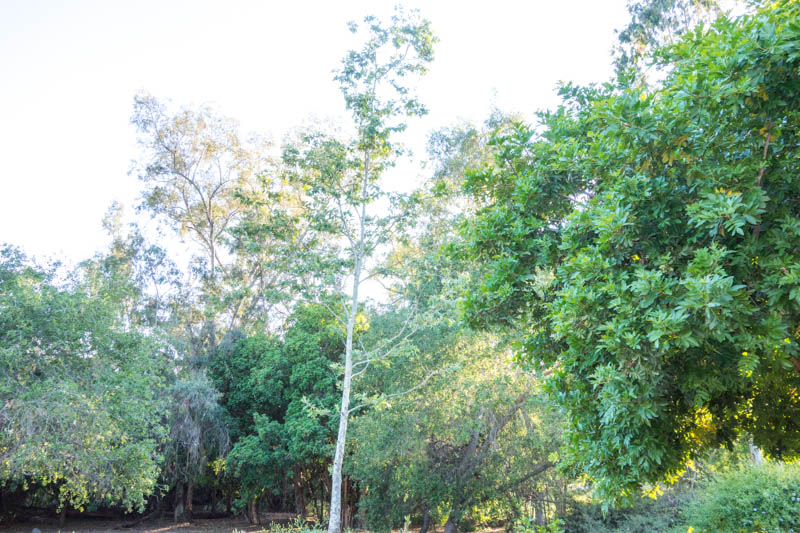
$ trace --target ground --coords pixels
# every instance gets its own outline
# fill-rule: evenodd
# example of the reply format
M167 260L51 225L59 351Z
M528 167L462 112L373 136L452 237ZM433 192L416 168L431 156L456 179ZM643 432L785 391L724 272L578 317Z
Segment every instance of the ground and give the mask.
M264 526L253 526L241 517L233 519L199 519L189 523L176 524L169 520L153 520L145 522L131 528L121 527L131 521L127 520L76 519L67 521L65 527L59 529L57 519L34 522L18 523L0 527L0 533L31 533L35 527L43 533L55 533L59 532L68 533L74 532L87 533L103 533L108 532L121 533L230 533L235 530L248 532L263 531Z

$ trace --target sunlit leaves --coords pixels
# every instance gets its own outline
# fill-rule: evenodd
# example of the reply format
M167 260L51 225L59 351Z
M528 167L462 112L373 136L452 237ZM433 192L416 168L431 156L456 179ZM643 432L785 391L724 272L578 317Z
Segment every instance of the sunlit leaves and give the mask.
M542 115L539 129L518 125L516 134L497 133L495 163L475 173L467 188L484 206L464 230L468 248L481 266L463 306L473 324L495 324L516 329L531 339L522 343L529 361L555 364L556 373L548 385L554 397L568 410L570 461L593 477L601 497L628 496L645 482L655 482L680 472L685 462L707 446L730 443L739 433L749 432L767 452L781 457L800 454L800 404L792 392L800 385L800 363L797 358L799 226L800 171L796 139L800 124L800 85L796 3L782 1L758 13L735 21L725 19L691 32L658 55L670 71L660 87L645 92L638 86L581 90L566 86L562 92L567 100L558 111ZM551 269L555 279L547 291L535 286L536 269ZM709 429L700 441L692 436L701 418Z

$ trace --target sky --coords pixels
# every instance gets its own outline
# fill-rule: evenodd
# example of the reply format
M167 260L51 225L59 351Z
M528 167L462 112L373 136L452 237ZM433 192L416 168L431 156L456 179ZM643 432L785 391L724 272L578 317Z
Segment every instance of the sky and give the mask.
M332 73L348 49L358 49L359 43L347 29L347 21L389 14L397 0L300 0L288 1L258 0L0 0L0 243L10 243L39 258L58 258L73 264L100 251L109 244L100 222L112 201L119 201L132 214L141 186L130 170L139 153L130 119L134 94L143 90L178 107L212 103L222 114L237 119L245 131L257 132L279 142L285 133L313 117L346 121L347 114ZM430 0L404 2L406 8L418 7L440 40L429 73L416 87L430 114L410 122L406 140L417 156L414 165L405 165L391 179L414 179L428 133L461 120L482 122L493 107L531 117L536 110L557 106L556 84L560 81L583 83L606 81L611 74L610 50L615 39L614 29L623 27L628 19L624 0L529 0L459 1Z

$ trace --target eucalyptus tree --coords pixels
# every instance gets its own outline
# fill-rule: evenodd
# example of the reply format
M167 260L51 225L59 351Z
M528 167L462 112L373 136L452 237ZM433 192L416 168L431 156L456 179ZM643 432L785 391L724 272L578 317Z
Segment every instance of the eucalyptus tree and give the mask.
M112 240L107 250L80 264L82 274L87 284L110 291L114 291L122 317L129 324L153 335L159 335L170 327L175 318L175 299L182 289L182 276L176 265L169 257L166 249L150 242L135 223L126 228L122 225L123 207L115 201L109 208L103 220L103 226Z
M234 121L216 114L208 106L194 110L185 108L174 114L169 113L166 106L149 94L139 94L134 99L134 110L131 120L140 134L140 143L145 151L145 158L137 167L138 178L145 184L142 206L163 217L182 235L188 234L207 253L206 275L213 281L218 270L226 269L221 252L222 243L225 233L241 213L242 207L234 193L238 189L247 189L248 183L265 165L264 158L269 144L259 138L243 139Z
M185 108L172 114L164 104L149 94L139 94L134 99L134 108L131 122L137 129L144 154L134 170L144 185L141 207L164 219L181 237L187 236L199 246L204 257L195 263L203 284L201 292L203 332L193 340L196 345L205 344L207 349L213 350L217 343L217 315L226 310L239 317L238 309L231 305L226 309L226 295L222 285L225 277L231 275L235 257L230 251L232 240L230 232L244 216L246 208L241 193L252 189L257 182L256 176L267 168L269 143L257 136L243 137L235 121L219 115L209 107Z
M336 74L347 108L352 114L356 135L353 141L347 142L319 133L306 134L285 149L285 161L305 186L314 226L320 232L337 235L343 251L328 256L326 263L334 267L332 279L346 276L351 284L349 298L342 302L346 334L339 424L333 463L329 529L329 533L338 533L341 528L342 465L344 457L350 406L355 331L360 302L359 289L366 278L376 276L377 272L365 273L370 259L381 244L388 242L393 229L403 222L409 204L399 196L387 194L381 187L380 177L400 152L392 137L406 128L405 118L424 114L426 110L405 84L407 77L424 74L433 56L434 37L428 21L422 20L416 12L407 14L398 7L388 25L372 17L365 18L366 42L361 50L348 52ZM350 30L358 32L358 24L350 23Z
M614 49L614 63L618 75L636 75L641 76L647 67L646 62L651 59L650 55L657 48L677 43L685 32L693 28L700 22L709 23L721 13L720 0L629 0L627 6L631 19L627 26L618 32L618 42Z

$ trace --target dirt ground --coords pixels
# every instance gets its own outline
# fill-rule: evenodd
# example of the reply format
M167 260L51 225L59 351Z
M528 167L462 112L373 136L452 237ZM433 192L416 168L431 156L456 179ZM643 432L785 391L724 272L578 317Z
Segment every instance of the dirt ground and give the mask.
M0 533L32 533L33 529L37 528L43 533L183 533L230 533L235 530L251 533L268 531L268 525L255 526L250 524L243 518L201 519L195 520L191 523L176 524L168 520L152 520L141 524L133 528L121 528L130 521L123 520L81 519L69 520L64 528L59 528L57 519L14 524L0 527ZM493 528L483 530L477 533L502 533L504 528ZM271 521L269 515L263 520L266 525ZM277 521L285 523L285 519L279 517ZM412 533L419 529L410 529ZM392 533L401 533L399 529ZM431 530L436 533L437 529ZM439 527L438 533L442 531Z
M177 524L168 520L153 520L142 523L132 528L121 528L130 521L121 520L85 519L68 520L64 528L59 528L56 519L14 524L6 526L0 526L0 533L32 533L35 527L43 533L104 533L108 532L121 533L230 533L234 530L250 532L264 531L264 526L253 526L243 519L237 518L235 519L198 519L190 523Z

